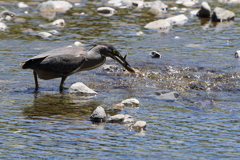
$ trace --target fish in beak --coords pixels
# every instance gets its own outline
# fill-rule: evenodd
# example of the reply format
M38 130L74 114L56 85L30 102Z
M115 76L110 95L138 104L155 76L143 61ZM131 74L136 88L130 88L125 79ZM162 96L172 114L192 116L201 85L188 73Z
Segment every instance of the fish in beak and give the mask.
M126 60L127 54L123 57L122 56L119 52L115 50L114 53L115 54L110 54L110 57L115 60L119 63L127 70L131 73L135 73L135 70L130 66Z

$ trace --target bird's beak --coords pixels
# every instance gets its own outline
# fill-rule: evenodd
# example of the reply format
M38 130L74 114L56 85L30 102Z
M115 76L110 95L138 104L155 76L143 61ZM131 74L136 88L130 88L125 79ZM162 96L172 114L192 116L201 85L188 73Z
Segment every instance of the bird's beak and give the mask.
M127 53L124 57L120 56L122 55L117 51L114 52L118 52L117 53L113 55L111 54L110 53L111 56L110 57L117 61L119 63L127 70L131 73L135 73L135 70L130 66L126 60Z

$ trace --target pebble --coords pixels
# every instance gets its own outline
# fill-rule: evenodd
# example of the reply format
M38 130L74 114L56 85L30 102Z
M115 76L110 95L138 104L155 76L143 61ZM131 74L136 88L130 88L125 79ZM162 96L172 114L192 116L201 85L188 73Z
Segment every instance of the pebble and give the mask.
M84 84L82 82L78 82L73 84L72 84L70 88L69 87L69 92L70 94L83 95L95 95L98 93L88 87Z
M218 7L216 7L213 12L212 16L211 17L212 21L219 22L231 20L234 20L235 14L234 12Z
M126 99L121 102L123 104L127 107L137 107L141 104L140 103L137 99L133 98L128 98L130 99Z
M103 107L99 106L93 111L93 112L90 117L91 121L98 122L105 122L107 116Z
M237 50L235 53L235 58L240 58L240 50Z
M38 26L42 27L46 27L53 26L60 27L64 27L66 24L64 19L58 19L52 22L53 23L41 24Z
M141 31L140 31L135 34L138 36L145 34Z
M149 55L153 58L161 58L161 54L156 51L152 51Z
M97 7L97 11L98 13L107 14L115 13L117 11L113 8L109 7L99 7L98 9Z
M19 2L18 5L19 8L28 8L29 6L23 2Z
M156 92L157 96L158 94L157 98L159 99L166 100L175 101L179 96L180 95L179 92L175 91L173 91L166 93Z

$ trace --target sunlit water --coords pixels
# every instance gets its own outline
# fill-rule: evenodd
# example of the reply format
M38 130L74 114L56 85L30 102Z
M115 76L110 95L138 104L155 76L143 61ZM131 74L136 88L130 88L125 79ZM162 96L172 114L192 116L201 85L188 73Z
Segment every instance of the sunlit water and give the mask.
M17 2L8 1L0 4L18 15L15 19L6 23L9 28L7 32L0 32L0 128L0 159L128 159L238 159L240 155L240 126L240 75L239 71L240 60L234 57L234 53L240 47L239 40L240 31L239 14L239 4L221 4L216 1L208 1L212 8L219 6L235 12L236 20L222 28L215 27L212 23L204 30L199 19L190 15L188 10L184 14L190 19L183 25L174 25L167 34L145 29L142 27L149 22L159 19L148 13L148 9L139 10L115 8L118 12L110 17L104 17L97 14L96 8L107 5L106 1L102 2L94 1L82 1L80 6L75 6L65 13L58 13L52 21L40 16L35 10L37 5L40 1L24 1L29 4L30 9L17 9ZM31 70L24 70L20 68L19 63L42 52L65 46L72 45L76 40L88 45L101 42L113 44L123 55L129 53L127 60L135 68L139 70L140 74L132 75L124 74L120 71L116 73L104 71L100 68L70 76L65 83L65 87L69 88L75 82L82 82L97 92L97 96L90 98L69 95L67 88L63 93L59 93L58 88L61 79L56 79L47 81L39 80L40 89L38 93L34 93L34 80ZM93 110L98 106L107 108L131 97L138 99L142 105L136 109L125 109L119 113L129 114L140 120L147 121L147 131L143 134L127 130L125 125L117 124L104 124L98 125L92 124L89 118ZM176 101L162 100L155 92L168 92L177 90L180 94ZM39 24L45 24L61 18L65 19L67 25L62 28L53 27L47 28L38 27ZM37 36L36 31L48 31L54 29L60 33L46 39ZM149 53L154 50L161 52L162 59L151 59ZM179 11L169 11L164 17L179 14ZM170 1L165 1L170 7L177 6ZM108 64L119 65L111 60L107 60ZM139 36L135 35L140 31L145 34ZM199 9L199 4L190 9ZM28 10L28 14L23 13ZM181 8L184 6L176 5Z

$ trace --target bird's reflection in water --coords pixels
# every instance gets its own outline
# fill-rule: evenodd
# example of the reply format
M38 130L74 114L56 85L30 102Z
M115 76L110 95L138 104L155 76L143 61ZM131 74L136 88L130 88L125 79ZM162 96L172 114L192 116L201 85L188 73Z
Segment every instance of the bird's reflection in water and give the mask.
M88 119L95 108L100 105L99 101L90 97L78 96L71 95L67 94L60 94L56 93L50 94L51 93L44 94L40 93L42 94L36 94L34 100L33 105L29 107L24 108L23 114L28 118L33 119L37 119L41 117L47 117L51 118L54 117L63 116L69 118L73 118L84 119L84 120Z

